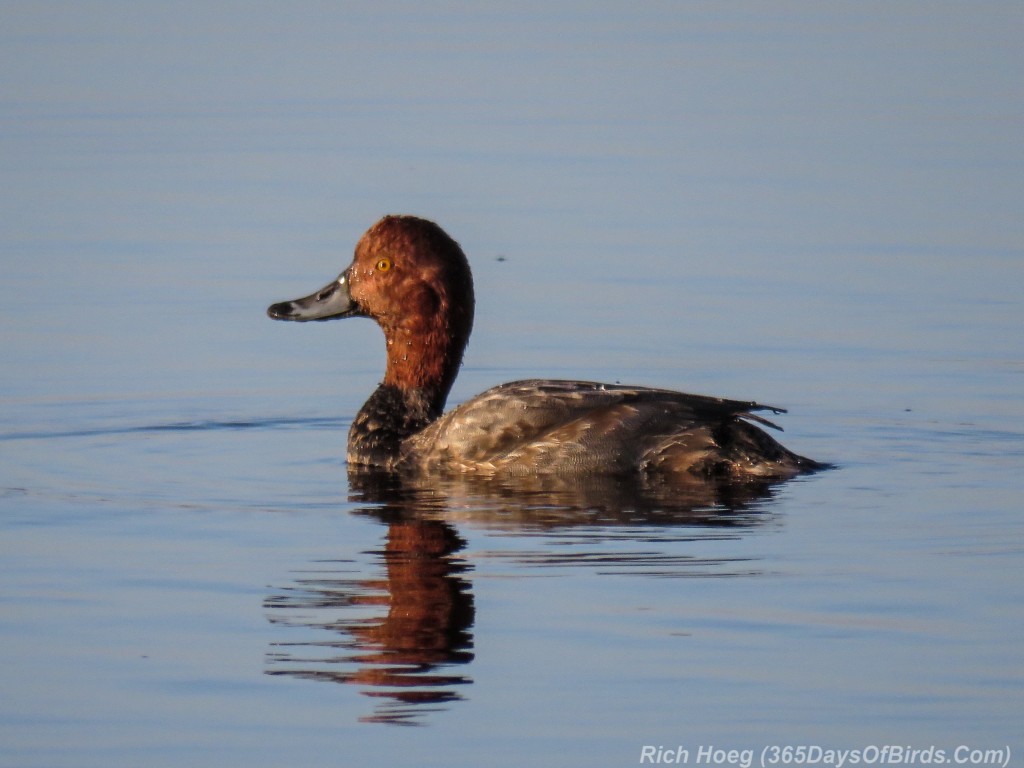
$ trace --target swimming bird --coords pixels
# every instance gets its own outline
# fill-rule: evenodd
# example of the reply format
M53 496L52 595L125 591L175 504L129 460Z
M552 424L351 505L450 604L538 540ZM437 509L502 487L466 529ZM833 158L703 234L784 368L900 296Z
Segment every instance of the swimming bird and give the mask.
M768 405L646 387L570 380L530 379L498 385L444 413L444 408L472 330L475 300L470 266L460 246L438 224L415 216L389 215L376 222L357 243L352 263L336 279L308 297L272 304L267 311L272 319L304 322L363 316L377 322L384 334L388 358L384 379L355 416L348 434L348 465L396 472L473 474L477 476L574 475L657 475L663 478L724 480L730 482L782 479L828 466L790 452L760 427L777 427L757 412L785 413L784 409Z

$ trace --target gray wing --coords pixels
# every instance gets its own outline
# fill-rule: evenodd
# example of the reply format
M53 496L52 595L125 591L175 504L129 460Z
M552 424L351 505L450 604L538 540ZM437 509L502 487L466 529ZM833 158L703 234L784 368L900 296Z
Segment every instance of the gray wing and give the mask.
M428 466L490 471L532 472L556 461L577 471L628 471L636 468L639 459L666 435L677 435L691 430L706 431L740 417L774 426L751 411L770 410L780 414L784 409L752 403L649 388L575 381L547 380L521 380L492 388L453 409L414 438L408 454L429 456Z

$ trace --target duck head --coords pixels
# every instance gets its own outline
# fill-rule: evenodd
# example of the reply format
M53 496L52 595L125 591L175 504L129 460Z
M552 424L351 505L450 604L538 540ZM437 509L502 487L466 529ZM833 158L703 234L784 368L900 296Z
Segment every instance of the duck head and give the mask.
M352 263L335 280L309 296L271 305L267 311L272 319L304 322L355 317L370 317L383 329L387 347L387 368L383 385L422 393L440 411L458 371L472 327L474 311L473 283L468 262L459 245L434 222L411 216L386 216L371 227L358 242Z

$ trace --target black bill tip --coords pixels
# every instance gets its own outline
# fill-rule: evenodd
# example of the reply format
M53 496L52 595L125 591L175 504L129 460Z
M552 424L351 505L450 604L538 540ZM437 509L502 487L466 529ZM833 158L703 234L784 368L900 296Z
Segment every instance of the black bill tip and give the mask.
M294 318L295 312L295 304L290 300L285 302L275 303L268 307L267 314L270 318L278 320L289 320Z

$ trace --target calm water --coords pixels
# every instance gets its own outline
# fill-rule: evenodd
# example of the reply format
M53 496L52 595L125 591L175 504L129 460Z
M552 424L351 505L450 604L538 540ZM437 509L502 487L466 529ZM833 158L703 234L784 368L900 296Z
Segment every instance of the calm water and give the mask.
M731 749L795 746L1006 750L1019 766L1024 705L1024 216L1024 13L1018 3L851 5L698 3L630 8L613 4L414 5L10 4L2 9L0 323L0 766L639 765L644 747ZM405 486L348 474L342 455L349 420L382 374L381 334L366 321L298 326L269 322L264 306L318 287L343 268L360 233L386 211L436 218L469 253L477 283L477 327L452 401L518 376L566 376L662 386L781 404L786 445L839 468L750 495L727 491L697 497L594 480L577 487Z

